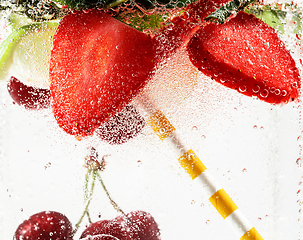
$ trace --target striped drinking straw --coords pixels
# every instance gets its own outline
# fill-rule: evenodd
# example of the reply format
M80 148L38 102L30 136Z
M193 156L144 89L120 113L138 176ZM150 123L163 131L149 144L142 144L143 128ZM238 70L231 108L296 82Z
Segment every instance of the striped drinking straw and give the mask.
M219 185L206 167L191 148L184 143L180 137L177 130L169 121L162 112L155 107L146 94L142 93L139 101L137 101L139 109L144 111L146 121L151 127L159 138L163 141L169 141L176 149L180 154L178 161L185 171L189 174L193 181L199 181L208 195L210 203L213 205L218 212L234 229L239 240L264 240L261 236L242 213L238 208L231 198L220 185Z

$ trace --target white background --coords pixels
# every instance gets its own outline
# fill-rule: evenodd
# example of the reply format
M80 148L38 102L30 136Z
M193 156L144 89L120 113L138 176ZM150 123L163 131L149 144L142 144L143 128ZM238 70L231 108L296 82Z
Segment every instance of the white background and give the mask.
M113 146L101 141L94 137L79 141L63 132L57 125L50 110L38 112L28 111L12 103L6 89L6 83L1 81L0 92L0 239L11 239L18 225L31 215L40 211L51 210L63 212L74 225L80 217L84 208L83 189L85 173L84 158L88 153L88 148L94 146L98 151L100 156L106 155L107 167L101 175L112 197L124 211L143 210L152 213L159 225L163 240L199 239L204 240L235 240L233 231L210 204L201 186L196 186L177 162L178 155L167 143L160 140L147 125L141 134L123 145ZM291 103L284 106L273 106L253 98L245 97L233 90L228 89L198 73L191 65L185 55L182 53L166 63L146 90L196 153L264 239L293 240L302 238L301 194L302 170L300 166L302 113L300 103ZM97 184L90 211L93 221L115 217L117 214L110 204L100 185ZM78 238L87 223L86 218L75 239Z

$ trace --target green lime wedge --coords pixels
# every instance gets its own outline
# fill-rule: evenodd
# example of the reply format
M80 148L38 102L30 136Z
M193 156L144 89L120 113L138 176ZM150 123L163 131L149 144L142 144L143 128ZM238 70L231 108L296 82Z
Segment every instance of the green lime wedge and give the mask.
M49 69L49 60L52 47L53 37L58 26L58 22L45 22L41 23L34 23L23 26L14 31L4 40L0 46L0 80L7 80L13 75L26 84L33 85L38 87L47 88L49 84L49 79L48 75Z

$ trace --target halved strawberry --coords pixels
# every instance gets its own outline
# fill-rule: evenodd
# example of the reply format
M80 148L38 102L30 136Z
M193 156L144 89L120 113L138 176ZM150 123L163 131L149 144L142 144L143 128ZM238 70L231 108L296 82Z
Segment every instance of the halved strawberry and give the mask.
M195 66L206 75L230 88L234 89L248 96L255 96L269 103L285 103L295 100L298 96L301 83L299 73L295 63L290 53L286 48L284 43L280 40L275 30L262 21L252 15L242 12L224 24L220 25L214 23L210 24L203 28L199 29L189 42L187 49L190 59Z
M130 27L118 21L102 11L94 10L88 11L80 11L65 17L60 23L57 32L54 37L54 46L51 54L50 69L51 91L53 111L59 125L67 132L71 134L84 136L89 135L112 115L124 108L146 83L153 74L154 66L154 52L152 42L149 36Z

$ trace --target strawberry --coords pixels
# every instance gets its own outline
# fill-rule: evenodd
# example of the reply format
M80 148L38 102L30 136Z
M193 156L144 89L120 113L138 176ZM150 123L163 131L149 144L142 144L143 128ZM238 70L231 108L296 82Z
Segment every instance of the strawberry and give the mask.
M141 89L153 75L154 65L154 53L151 38L147 35L120 22L102 11L96 10L78 11L63 18L60 23L57 32L54 37L53 49L51 53L50 68L51 91L53 112L58 124L67 132L71 134L83 136L90 135L104 122L117 112L123 109Z
M91 224L82 234L80 240L89 236L97 236L108 235L119 239L120 240L160 240L160 234L158 226L153 217L149 213L141 211L135 211L127 214L119 216L112 220L102 220ZM107 238L96 238L96 240L105 239L112 239L109 237Z
M72 240L71 236L72 232L72 226L70 222L66 216L60 213L52 211L43 211L45 212L40 212L33 215L30 218L19 225L15 233L14 238L16 240L48 240L52 239L61 240Z
M50 104L50 91L47 89L37 88L30 86L28 86L24 84L16 78L15 77L11 77L10 81L8 82L7 87L9 93L13 100L19 105L23 106L27 109L36 110L46 108L48 108Z
M200 0L190 4L184 9L182 14L173 18L170 24L166 24L161 30L156 33L153 37L154 46L155 50L155 62L159 63L168 58L172 56L180 47L185 46L191 37L197 30L202 24L205 24L204 18L226 3L231 0Z
M125 109L113 116L106 122L99 127L95 132L98 137L103 140L111 144L121 144L126 142L130 139L136 136L142 130L145 125L145 121L143 117L139 113L134 106L128 105Z
M193 64L202 72L216 81L230 88L235 89L241 93L250 96L256 96L260 99L273 104L286 103L297 99L300 87L300 79L298 70L294 61L290 53L286 48L284 43L280 40L275 30L262 21L251 15L240 11L236 16L224 24L220 25L212 23L203 28L199 29L187 45L187 49L189 57Z

